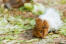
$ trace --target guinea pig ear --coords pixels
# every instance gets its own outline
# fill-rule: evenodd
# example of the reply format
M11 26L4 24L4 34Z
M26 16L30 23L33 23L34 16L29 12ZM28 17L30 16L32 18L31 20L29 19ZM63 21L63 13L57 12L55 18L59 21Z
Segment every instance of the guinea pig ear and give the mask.
M40 18L36 18L36 24L39 23L43 22L42 21Z
M43 26L47 26L45 27L49 28L49 25L47 21L45 19L43 22Z

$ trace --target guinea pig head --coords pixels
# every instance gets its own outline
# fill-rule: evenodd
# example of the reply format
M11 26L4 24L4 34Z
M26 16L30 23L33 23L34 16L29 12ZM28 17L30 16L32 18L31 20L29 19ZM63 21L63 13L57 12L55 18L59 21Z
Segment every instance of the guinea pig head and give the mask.
M33 32L35 37L44 38L48 33L49 25L47 21L45 20L41 20L40 18L36 18L36 23L35 28Z

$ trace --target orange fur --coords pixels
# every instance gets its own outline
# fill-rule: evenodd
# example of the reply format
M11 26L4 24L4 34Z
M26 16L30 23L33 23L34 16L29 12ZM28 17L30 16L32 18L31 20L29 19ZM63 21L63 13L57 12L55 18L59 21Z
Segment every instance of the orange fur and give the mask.
M49 26L46 20L42 21L41 19L37 18L36 21L36 25L34 30L33 31L33 35L37 37L44 38L48 33Z
M27 3L31 1L29 0L25 0L25 2L22 1L24 0L3 0L3 3L6 4L6 3L11 4L9 5L13 8L17 8L20 7L24 5L24 3Z

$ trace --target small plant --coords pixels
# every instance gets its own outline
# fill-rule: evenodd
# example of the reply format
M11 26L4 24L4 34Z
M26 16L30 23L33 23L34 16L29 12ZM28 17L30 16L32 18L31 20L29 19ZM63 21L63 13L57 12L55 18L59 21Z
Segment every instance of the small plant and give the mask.
M62 4L66 4L66 0L61 0L60 4L61 3Z
M60 28L60 33L66 36L66 25L65 25Z
M34 7L33 6L31 3L25 3L24 6L25 9L29 11L32 11Z
M29 11L36 15L40 15L44 13L45 12L45 8L44 5L43 5L39 3L34 4L30 3L25 3L24 6L20 7L19 10L22 11Z

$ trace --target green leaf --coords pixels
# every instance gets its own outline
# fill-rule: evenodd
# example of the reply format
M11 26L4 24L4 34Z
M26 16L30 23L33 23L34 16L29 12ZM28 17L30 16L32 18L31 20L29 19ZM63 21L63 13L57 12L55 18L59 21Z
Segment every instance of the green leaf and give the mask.
M30 3L25 3L24 6L26 10L31 11L33 10L33 5Z
M62 4L66 4L66 0L61 0L60 4L61 3Z

